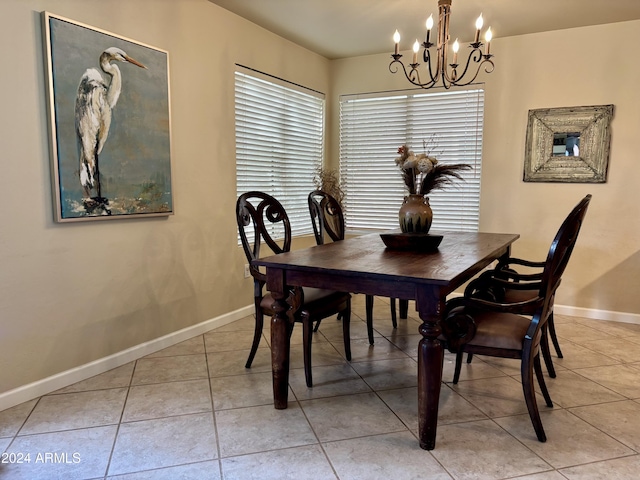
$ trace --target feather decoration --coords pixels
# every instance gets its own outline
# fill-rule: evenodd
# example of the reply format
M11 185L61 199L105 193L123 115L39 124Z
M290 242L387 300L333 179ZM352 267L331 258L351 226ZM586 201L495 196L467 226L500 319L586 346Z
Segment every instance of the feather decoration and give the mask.
M418 193L425 196L434 190L442 189L454 183L454 179L464 180L459 171L468 170L472 169L471 165L465 164L437 164L431 171L423 176L420 182L420 189ZM410 176L414 176L412 173Z
M454 179L465 180L459 172L472 169L472 166L467 164L439 164L437 158L428 155L428 153L415 155L406 144L398 148L398 153L400 156L395 159L396 163L400 169L403 180L410 194L428 195L432 190L442 189L454 183ZM423 142L425 150L428 142ZM433 137L428 141L433 143Z

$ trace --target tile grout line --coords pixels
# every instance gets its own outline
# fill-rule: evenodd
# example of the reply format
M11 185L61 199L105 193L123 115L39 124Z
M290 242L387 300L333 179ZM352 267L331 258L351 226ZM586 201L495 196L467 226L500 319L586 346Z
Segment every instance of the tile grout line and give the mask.
M127 403L131 389L137 365L138 360L136 360L133 367L127 388L127 392L123 403L122 410L120 414L120 418L117 425L116 430L105 470L104 479L106 480L108 477L109 471L115 450L115 447L117 443L119 433Z
M340 480L338 473L330 459L328 454L325 449L323 444L320 440L318 435L306 413L303 407L302 403L295 393L295 391L289 382L288 387L295 398L295 400L299 407L309 427L317 441L317 443L337 480ZM312 333L315 335L317 332Z
M209 388L209 396L211 404L211 410L216 444L217 458L218 470L220 475L220 479L224 480L224 474L222 466L221 441L217 425L215 405L213 391L213 387L211 383L211 373L209 367L209 353L207 350L206 342L203 333L202 338L205 354L205 359L207 371L207 376Z
M11 438L11 440L7 446L2 453L9 451L18 437L19 437L20 432L24 427L28 420L31 416L43 397L44 396L38 397L32 408L26 416L24 420Z

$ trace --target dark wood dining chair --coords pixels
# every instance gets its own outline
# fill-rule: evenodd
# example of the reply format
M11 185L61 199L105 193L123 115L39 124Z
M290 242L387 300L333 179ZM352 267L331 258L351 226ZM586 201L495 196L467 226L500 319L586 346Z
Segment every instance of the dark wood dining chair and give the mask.
M308 205L316 243L320 245L324 244L326 236L333 241L340 241L345 239L345 223L343 211L338 201L330 194L321 190L314 190L308 196ZM374 345L373 326L373 312L374 296L370 295L366 295L365 300L365 304L367 331L370 345ZM396 299L391 297L390 302L391 317L393 328L397 328L396 303ZM401 318L406 318L406 309L405 307L404 314ZM318 329L319 321L315 328Z
M453 299L449 305L447 317L442 322L443 331L449 350L456 353L456 363L453 384L458 383L464 352L504 358L521 359L521 378L525 400L530 418L539 441L546 442L546 437L537 406L534 384L534 372L547 406L553 407L542 373L540 358L540 349L544 329L552 312L555 294L576 242L590 199L589 194L571 213L562 224L551 245L538 283L539 287L536 296L528 301L534 308L533 316L525 316L514 313L514 306L477 298L461 304L457 299Z
M492 302L510 306L511 312L523 315L533 315L537 307L536 302L542 277L542 271L545 265L545 261L531 261L514 257L508 257L500 260L494 269L484 272L476 279L469 283L465 290L463 303L469 299L478 298ZM559 359L563 357L555 329L553 308L552 304L548 320L544 328L541 346L541 351L549 374L552 378L556 377L549 345L550 338ZM566 219L588 208L592 195L586 195L574 208ZM515 269L519 267L525 267L527 272L534 273L521 273ZM577 236L573 238L569 254L573 251ZM468 354L467 363L471 362L472 355Z
M260 257L261 245L265 245L276 255L290 250L292 238L291 225L287 214L280 202L273 197L263 192L252 191L242 194L238 199L236 205L237 224L243 248L250 265L250 270L254 283L255 326L253 343L245 367L250 368L261 340L265 315L272 316L274 300L270 293L263 292L266 281L266 274L260 271L252 262ZM340 314L342 318L345 357L351 361L350 336L351 294L316 288L291 288L287 303L291 304L292 320L302 324L303 332L303 351L306 385L312 387L311 354L313 324L329 316ZM274 233L279 231L283 238L277 241ZM290 324L290 335L294 327Z

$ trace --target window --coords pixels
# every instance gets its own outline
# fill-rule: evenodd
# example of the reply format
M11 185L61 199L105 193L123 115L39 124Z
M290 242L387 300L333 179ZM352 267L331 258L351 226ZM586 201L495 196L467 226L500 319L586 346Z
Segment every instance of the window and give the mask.
M398 228L398 211L407 192L399 170L394 161L398 147L407 143L415 153L423 153L423 140L431 144L431 155L436 156L439 162L472 164L474 169L461 172L465 181L458 181L444 190L437 190L429 194L430 203L434 212L433 230L478 231L484 94L482 89L429 93L412 91L344 96L340 98L340 169L345 195L344 203L346 227L352 229L387 229Z
M293 235L311 234L312 230L308 209L307 196L314 188L313 178L317 168L321 165L324 145L324 95L314 91L247 69L239 67L235 74L235 111L237 190L238 196L245 192L256 190L270 194L282 203L290 219Z

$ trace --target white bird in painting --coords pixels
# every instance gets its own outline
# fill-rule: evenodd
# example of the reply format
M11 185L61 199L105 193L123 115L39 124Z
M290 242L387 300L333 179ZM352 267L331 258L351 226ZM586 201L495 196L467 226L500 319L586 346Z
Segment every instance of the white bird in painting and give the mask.
M114 46L103 51L100 57L100 68L112 79L108 83L97 69L93 68L87 69L81 78L78 88L75 107L75 123L78 139L80 162L79 176L84 193L83 201L86 209L91 210L97 206L108 204L108 200L101 197L100 180L98 164L98 158L107 139L111 122L112 110L116 105L121 92L122 82L120 69L112 61L127 62L142 68L148 68L130 57L122 50ZM96 197L91 195L92 190L96 191Z

